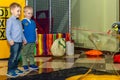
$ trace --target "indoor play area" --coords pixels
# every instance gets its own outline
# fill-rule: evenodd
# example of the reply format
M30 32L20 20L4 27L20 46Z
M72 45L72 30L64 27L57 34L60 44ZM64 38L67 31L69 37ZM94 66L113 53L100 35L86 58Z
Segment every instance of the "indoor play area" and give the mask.
M120 80L120 26L120 1L118 0L0 0L0 80ZM12 3L15 2L21 5L22 10L21 11L20 20L24 19L24 15L23 8L28 5L29 6L33 7L33 14L32 18L35 22L37 27L37 41L39 41L35 44L34 51L34 56L35 62L39 69L37 70L31 70L25 71L24 70L22 66L22 58L20 55L19 59L19 63L18 68L24 71L24 72L23 74L16 77L15 78L7 76L8 60L11 53L10 52L10 47L7 40L6 35L6 24L7 20L11 15L9 7L11 3Z

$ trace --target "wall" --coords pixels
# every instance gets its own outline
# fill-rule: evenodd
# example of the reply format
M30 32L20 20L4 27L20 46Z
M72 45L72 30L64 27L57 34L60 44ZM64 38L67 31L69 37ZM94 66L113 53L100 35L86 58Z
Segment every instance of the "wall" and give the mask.
M106 34L109 29L111 29L111 25L115 22L118 21L118 12L119 12L118 8L119 4L118 6L118 0L72 0L72 8L71 6L72 10L71 9L72 13L72 37L75 41L75 45L78 46L84 47L87 48L95 48L95 45L90 41L89 37L92 36L92 38L97 46L98 46L99 49L104 50L108 50L115 51L118 47L118 41L115 36L109 36ZM115 46L113 47L109 47L109 46L113 45Z
M6 30L5 32L6 26L6 21L10 16L11 15L10 12L9 7L11 3L15 2L20 4L22 8L22 10L25 5L25 0L0 0L0 59L9 58L10 52L10 48L8 43L6 39ZM20 17L21 20L23 17L23 10Z

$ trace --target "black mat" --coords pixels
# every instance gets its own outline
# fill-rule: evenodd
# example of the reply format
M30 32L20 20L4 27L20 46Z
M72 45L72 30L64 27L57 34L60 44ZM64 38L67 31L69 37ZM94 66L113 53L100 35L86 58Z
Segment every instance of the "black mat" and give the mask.
M48 73L44 73L32 75L27 75L22 77L12 78L6 79L9 80L64 80L69 77L80 74L85 74L89 69L90 68L82 67L72 67L74 68L67 69L56 71L50 72ZM99 71L92 69L90 73L95 74L101 75L104 74L110 74L108 75L112 74L107 72L101 71Z

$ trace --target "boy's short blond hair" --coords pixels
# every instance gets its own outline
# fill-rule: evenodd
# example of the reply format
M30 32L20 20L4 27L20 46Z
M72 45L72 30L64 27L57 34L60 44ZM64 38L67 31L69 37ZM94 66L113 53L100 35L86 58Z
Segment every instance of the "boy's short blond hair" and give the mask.
M10 10L16 8L16 7L20 7L21 9L21 5L17 3L13 2L15 3L13 3L9 6L10 8Z
M30 6L25 6L24 8L24 12L27 12L27 10L32 10L34 9Z

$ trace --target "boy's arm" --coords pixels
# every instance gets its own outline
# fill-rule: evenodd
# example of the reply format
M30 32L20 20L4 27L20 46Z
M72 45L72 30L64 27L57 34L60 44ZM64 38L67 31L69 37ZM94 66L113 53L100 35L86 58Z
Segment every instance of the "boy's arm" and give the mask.
M6 27L7 25L6 30L6 34L7 40L8 40L10 45L13 45L14 43L14 42L11 37L11 32L12 22L9 20L7 20Z
M23 34L23 44L26 44L27 42L26 38L25 37L23 32L22 36ZM22 21L22 28L24 32L24 21Z
M35 25L35 29L36 37L36 45L38 43L38 39L37 30L37 26L34 20L33 21Z
M27 42L26 38L25 37L23 33L23 44L26 44Z
M35 31L36 31L36 43L38 43L38 38L37 31L37 27Z
M12 22L9 20L7 20L6 27L6 36L8 41L12 40L11 35L10 36L11 32Z

